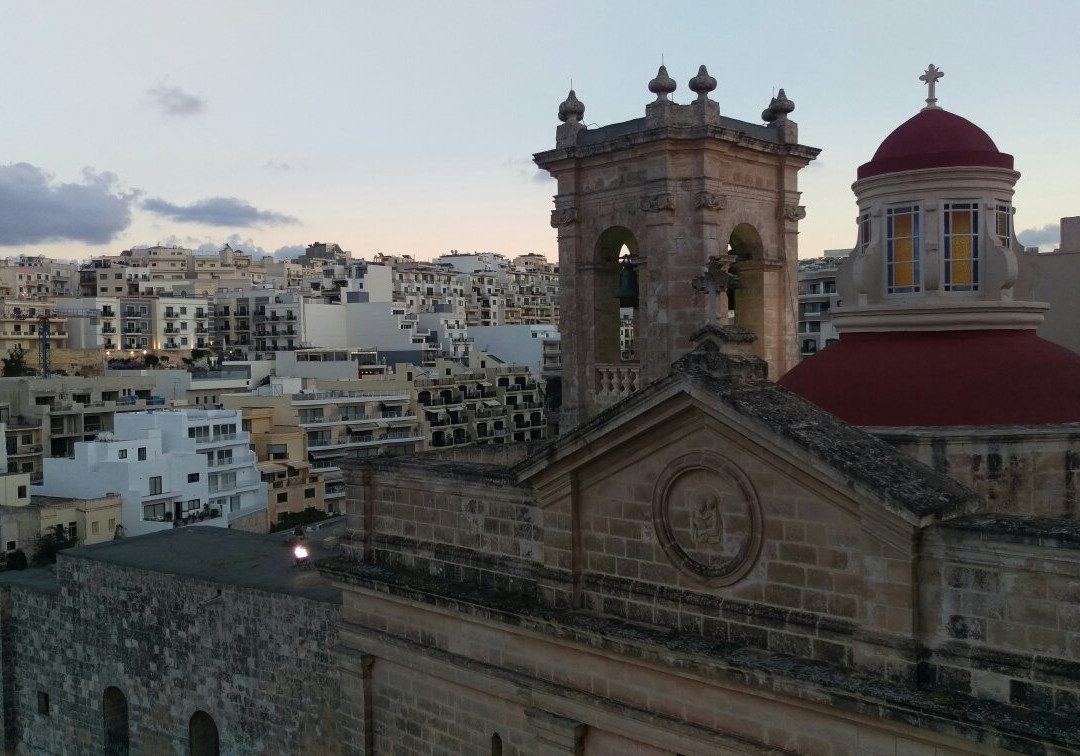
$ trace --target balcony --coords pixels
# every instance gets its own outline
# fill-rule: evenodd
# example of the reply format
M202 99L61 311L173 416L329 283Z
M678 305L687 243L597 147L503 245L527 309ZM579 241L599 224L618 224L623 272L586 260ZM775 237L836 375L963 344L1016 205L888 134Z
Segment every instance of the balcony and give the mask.
M236 440L240 434L233 433L231 434L221 434L212 436L195 436L196 445L199 446L210 444L218 444L223 442Z
M215 468L222 468L249 465L255 463L255 456L253 452L246 454L238 454L222 459L208 459L208 467Z

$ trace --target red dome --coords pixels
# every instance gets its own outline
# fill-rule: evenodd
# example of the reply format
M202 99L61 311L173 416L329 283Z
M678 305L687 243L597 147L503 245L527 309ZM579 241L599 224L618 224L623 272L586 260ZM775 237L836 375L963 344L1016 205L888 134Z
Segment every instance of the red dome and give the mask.
M862 426L970 426L1080 423L1080 355L1038 337L1033 329L926 332L850 333L818 354L803 361L780 379L779 384L852 424Z
M896 172L932 168L967 166L980 166L1013 169L1013 157L999 151L990 137L980 128L966 119L941 109L922 110L897 128L882 142L871 161L859 167L857 174L858 179Z

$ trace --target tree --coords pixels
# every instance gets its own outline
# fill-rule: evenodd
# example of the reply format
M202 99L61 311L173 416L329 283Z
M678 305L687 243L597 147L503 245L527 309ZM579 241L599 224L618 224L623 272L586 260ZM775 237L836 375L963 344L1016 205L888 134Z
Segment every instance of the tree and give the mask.
M28 354L20 344L16 344L8 353L8 357L2 359L3 364L2 373L3 377L16 377L36 375L36 371L27 365L26 361Z
M50 531L43 534L37 539L35 552L30 562L36 566L43 566L55 564L57 552L77 545L77 538L68 536L63 525L56 525Z
M11 552L7 555L6 568L10 570L25 570L28 565L27 559L25 553L20 549Z
M158 367L161 361L156 355L148 354L143 357L143 362L146 367L152 369Z

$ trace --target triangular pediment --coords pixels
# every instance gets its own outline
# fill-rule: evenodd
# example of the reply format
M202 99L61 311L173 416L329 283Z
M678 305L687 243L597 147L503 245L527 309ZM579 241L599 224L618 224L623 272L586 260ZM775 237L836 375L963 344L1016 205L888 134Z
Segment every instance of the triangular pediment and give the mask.
M642 463L672 454L667 449L686 447L690 438L700 452L749 460L761 467L758 476L781 476L846 509L862 509L867 517L904 523L907 529L970 510L977 500L976 494L953 480L930 469L868 433L845 423L769 381L733 382L707 375L675 371L667 378L653 384L562 437L515 467L520 481L533 483L539 490L559 478L617 474L627 476L628 484L644 486L658 473L655 465Z

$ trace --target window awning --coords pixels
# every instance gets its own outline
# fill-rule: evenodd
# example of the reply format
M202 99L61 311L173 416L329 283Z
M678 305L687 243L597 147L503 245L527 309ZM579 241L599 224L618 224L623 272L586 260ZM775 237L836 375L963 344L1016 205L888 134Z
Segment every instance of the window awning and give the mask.
M287 463L289 467L300 469L306 469L310 468L310 464L305 461L295 461L291 460Z
M493 386L491 382L482 380L483 381L478 381L478 385L485 387L489 387Z
M349 423L346 428L351 432L357 433L366 431L367 430L371 430L371 426L367 424L363 424Z
M464 405L460 404L455 404L451 405L447 405L443 408L447 411L460 411L464 409Z
M274 474L283 472L287 472L287 468L278 464L270 462L257 463L258 470L262 473L269 473Z
M483 404L488 407L498 407L502 405L498 400L494 399L484 399Z
M381 428L386 428L390 425L388 420L381 419L376 421L376 425Z
M316 459L325 459L343 456L343 452L336 450L314 450L309 452L309 456L310 456Z
M404 424L413 425L416 421L416 417L408 417L390 419L388 422L393 425L400 425Z

